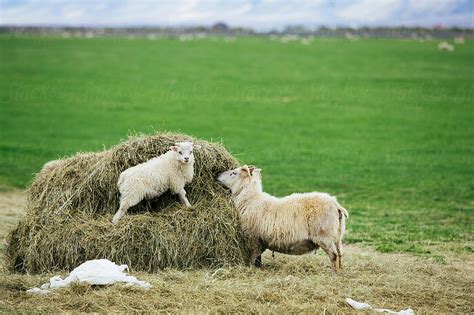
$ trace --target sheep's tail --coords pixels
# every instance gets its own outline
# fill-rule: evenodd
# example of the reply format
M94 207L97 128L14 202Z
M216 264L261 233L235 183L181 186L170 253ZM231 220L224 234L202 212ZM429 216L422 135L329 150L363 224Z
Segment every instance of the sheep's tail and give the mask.
M345 232L345 219L349 217L348 211L343 207L339 205L338 206L337 208L338 212L339 221L338 236L338 242L342 241L343 236Z
M346 218L349 218L349 215L347 210L341 206L339 204L338 209L338 210L340 217L339 219L341 220L342 213Z

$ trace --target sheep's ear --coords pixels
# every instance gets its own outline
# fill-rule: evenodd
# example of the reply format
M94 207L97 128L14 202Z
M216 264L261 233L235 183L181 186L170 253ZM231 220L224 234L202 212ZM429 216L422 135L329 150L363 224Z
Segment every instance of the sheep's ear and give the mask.
M249 175L254 176L255 174L259 176L261 175L261 169L256 167L257 166L251 166L249 167L250 173L251 174Z
M200 149L201 147L201 145L197 144L193 144L193 148L196 149Z
M248 165L250 175L252 175L254 171L256 168L255 166L251 165L249 167Z
M251 176L251 173L249 167L246 165L245 165L241 167L242 174L245 174L247 176Z
M170 146L169 149L171 151L176 151L177 153L178 149L178 146L174 145L172 146Z

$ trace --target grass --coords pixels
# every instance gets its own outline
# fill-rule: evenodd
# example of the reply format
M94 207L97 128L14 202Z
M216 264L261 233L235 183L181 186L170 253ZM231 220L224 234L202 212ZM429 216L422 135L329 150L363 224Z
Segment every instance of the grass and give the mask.
M257 271L246 267L215 270L166 270L158 274L138 274L139 278L150 281L155 288L146 292L118 286L102 289L78 286L47 297L28 297L23 290L47 281L48 276L5 276L4 300L11 309L27 311L142 311L160 309L164 311L227 312L350 311L342 300L347 296L383 307L402 309L410 306L418 312L472 312L472 268L474 201L474 112L472 108L474 92L474 41L458 46L453 53L439 52L435 41L373 40L355 41L320 39L307 46L294 42L287 44L256 38L240 38L232 44L212 39L184 42L172 39L148 40L106 39L68 39L0 36L0 188L25 187L46 161L81 151L99 150L116 144L130 132L178 131L208 140L223 140L227 148L242 161L262 167L265 191L281 196L296 191L326 191L337 196L350 213L346 241L360 246L369 246L385 254L349 247L346 256L346 270L335 280L329 277L327 257L322 254L293 257L278 255L276 259L265 256L266 268ZM19 215L6 202L5 213L1 218L2 231L12 228ZM405 252L423 256L392 254L386 252Z
M442 53L435 48L438 43L395 40L364 40L356 41L320 39L307 46L295 42L287 44L256 38L240 38L234 43L209 40L182 42L172 39L161 40L22 38L2 36L0 40L1 57L0 100L0 182L4 186L25 187L46 161L81 151L99 150L117 143L131 132L150 132L155 129L179 131L205 139L223 140L227 148L243 161L263 167L265 190L276 195L284 195L296 191L326 191L336 195L353 215L349 223L348 241L370 244L383 251L427 251L426 243L471 242L474 212L474 135L472 102L474 94L474 42L456 46L455 53ZM467 245L463 250L472 251L472 245Z

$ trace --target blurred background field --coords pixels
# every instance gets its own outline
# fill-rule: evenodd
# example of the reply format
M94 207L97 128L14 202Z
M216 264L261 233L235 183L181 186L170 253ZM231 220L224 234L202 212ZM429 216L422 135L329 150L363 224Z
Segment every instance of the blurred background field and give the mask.
M322 251L298 257L265 251L262 268L230 264L217 268L167 268L151 273L141 272L129 261L130 274L153 285L148 291L117 284L105 287L78 284L43 295L32 295L24 291L39 286L58 273L65 277L70 270L45 269L40 275L9 273L5 263L0 266L3 276L0 312L93 312L250 313L353 313L346 298L397 311L412 308L416 314L474 313L474 107L474 1L468 0L175 0L171 1L125 0L71 1L43 0L0 0L0 256L5 258L6 234L18 225L26 210L25 190L46 162L86 151L100 151L120 143L130 135L168 131L185 133L204 140L219 141L243 163L258 165L263 171L264 190L277 196L316 190L333 194L350 212L342 254L344 267L337 277L330 276L329 260ZM65 240L51 243L51 230L58 226L39 221L42 232L35 234L25 255L44 254L53 261L64 259L64 254L53 255L55 245L68 249ZM89 246L91 234L82 230L68 233L73 238L84 234ZM152 249L139 246L137 255L158 255ZM176 255L193 255L186 248ZM189 241L200 245L202 235Z
M144 39L110 38L62 38L1 35L0 40L0 183L4 190L13 187L25 188L45 162L81 151L95 151L114 145L134 132L177 131L208 140L220 141L244 163L255 164L263 169L264 187L267 192L280 196L297 191L325 191L337 196L351 214L348 226L347 242L369 245L382 252L413 252L444 260L442 253L447 250L466 253L473 252L474 182L474 109L474 43L469 40L451 53L437 50L438 42L395 39L363 39L354 41L338 38L318 38L306 44L296 41L284 43L265 37L238 37L228 41L220 36L182 42L176 38Z

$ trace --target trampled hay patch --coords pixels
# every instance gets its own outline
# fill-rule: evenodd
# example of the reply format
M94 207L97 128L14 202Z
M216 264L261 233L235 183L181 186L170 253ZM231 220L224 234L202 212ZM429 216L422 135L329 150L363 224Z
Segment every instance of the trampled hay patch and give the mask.
M156 273L131 272L131 274L151 284L152 288L147 290L123 285L115 285L103 288L84 285L76 285L53 292L46 296L35 296L25 293L27 289L45 282L52 274L36 276L24 275L7 275L5 289L7 308L13 310L111 312L116 311L138 311L231 312L322 312L350 312L354 311L345 302L346 297L394 310L412 308L416 313L429 312L473 313L474 309L472 298L474 280L472 264L465 269L456 264L443 265L428 259L404 254L384 254L353 246L345 246L344 269L336 278L331 277L328 259L323 253L294 256L276 254L274 259L268 251L263 256L264 265L262 269L240 266L192 270L165 269Z

